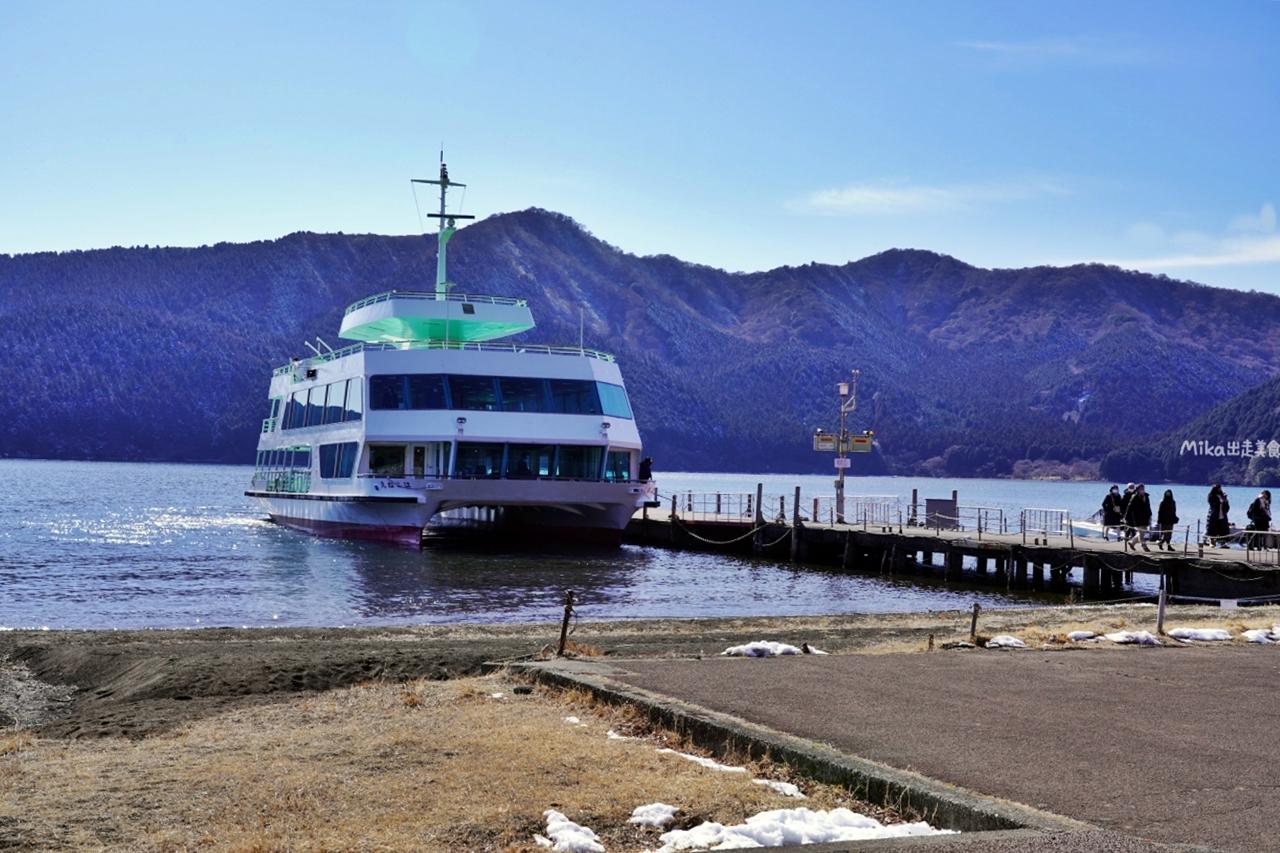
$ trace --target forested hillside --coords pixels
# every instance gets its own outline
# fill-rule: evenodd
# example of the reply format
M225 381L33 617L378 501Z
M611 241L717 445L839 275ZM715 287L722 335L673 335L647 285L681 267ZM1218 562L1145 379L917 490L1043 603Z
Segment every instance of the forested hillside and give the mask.
M1280 373L1280 298L1222 290L1097 265L989 271L925 251L893 250L841 266L813 265L736 275L663 256L636 258L598 240L567 217L537 209L489 217L460 231L450 246L450 277L461 291L527 297L538 324L526 340L576 345L583 311L586 345L618 354L648 452L667 470L830 471L830 458L810 450L813 430L837 426L835 386L855 367L863 371L853 428L875 430L880 452L858 460L862 471L984 475L1092 469L1110 452L1171 433L1218 405ZM275 241L181 249L138 248L0 257L0 354L9 366L0 379L0 454L12 456L248 462L256 441L271 368L308 353L302 342L319 336L335 346L340 314L349 302L389 289L429 289L434 278L435 238L296 233Z

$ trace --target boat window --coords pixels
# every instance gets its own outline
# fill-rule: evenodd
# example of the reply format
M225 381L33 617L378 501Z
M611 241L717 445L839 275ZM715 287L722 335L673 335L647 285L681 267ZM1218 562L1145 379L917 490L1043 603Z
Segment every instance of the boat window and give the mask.
M449 408L446 393L444 376L437 374L411 374L405 377L408 385L408 408L416 410L437 410Z
M405 473L405 463L406 445L387 445L369 444L369 463L370 473L376 476L393 477L403 477Z
M513 479L527 479L552 476L554 466L556 449L554 445L536 445L512 444L508 446L506 477Z
M624 387L602 382L598 382L597 384L603 415L632 419L633 415Z
M348 478L352 476L357 455L358 444L354 441L334 444L319 445L319 459L320 475L321 479Z
M470 478L498 478L502 476L505 445L501 443L486 443L460 442L457 447L457 454L454 467L455 477Z
M537 412L548 412L552 410L547 381L539 378L499 377L502 409L506 411Z
M347 382L343 381L328 385L324 423L328 424L341 423L344 418L344 406Z
M311 455L309 447L301 447L293 449L290 467L296 469L309 470L311 465Z
M370 398L371 408L375 410L396 410L409 408L404 375L375 375L370 377Z
M453 409L470 410L493 410L497 408L496 378L488 376L449 375L448 379L450 395Z
M359 376L348 380L345 407L345 421L362 421L363 406L362 399L362 380Z
M607 453L605 471L605 480L611 482L630 482L630 467L631 455L629 451L616 451L612 450Z
M563 479L590 479L595 480L600 478L603 448L599 446L561 445L558 453L556 477Z
M285 429L294 429L303 426L305 422L307 391L296 391L290 398L286 412Z
M326 386L317 386L310 389L306 417L306 426L318 426L322 424L325 407L325 400Z
M553 411L563 413L586 414L601 414L600 401L595 382L584 380L551 379L549 382L552 399Z

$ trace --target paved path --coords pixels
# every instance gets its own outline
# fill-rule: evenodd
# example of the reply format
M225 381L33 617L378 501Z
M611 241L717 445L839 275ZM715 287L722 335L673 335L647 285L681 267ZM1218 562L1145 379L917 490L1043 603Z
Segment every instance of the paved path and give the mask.
M1065 651L979 651L740 659L609 661L609 678L826 744L843 751L991 795L1035 806L1133 837L1235 851L1280 851L1280 648L1236 645L1219 647L1088 649Z

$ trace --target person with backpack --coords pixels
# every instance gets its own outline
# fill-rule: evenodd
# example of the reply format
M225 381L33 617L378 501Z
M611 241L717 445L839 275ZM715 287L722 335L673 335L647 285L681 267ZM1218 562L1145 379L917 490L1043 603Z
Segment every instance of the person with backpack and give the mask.
M1208 496L1209 512L1207 520L1206 534L1210 547L1217 547L1224 548L1228 547L1227 539L1230 535L1230 529L1229 514L1230 506L1228 497L1220 484L1213 484Z
M1271 495L1269 490L1263 490L1259 495L1250 505L1247 511L1249 522L1248 529L1252 531L1269 531L1271 524L1271 512L1270 507ZM1258 544L1262 540L1262 548L1267 546L1260 536L1255 536L1250 538L1255 548Z

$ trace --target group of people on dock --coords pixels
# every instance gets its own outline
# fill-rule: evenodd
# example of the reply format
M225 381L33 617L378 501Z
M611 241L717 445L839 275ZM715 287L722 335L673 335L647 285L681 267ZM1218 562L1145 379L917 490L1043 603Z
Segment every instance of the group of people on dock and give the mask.
M1122 494L1118 485L1112 485L1108 494L1104 499L1101 512L1104 539L1109 539L1111 529L1117 530L1117 539L1149 551L1147 544L1152 518L1150 499L1143 484L1129 483ZM1233 536L1229 518L1230 506L1228 497L1220 484L1214 484L1208 495L1208 513L1205 540L1210 547L1226 548ZM1159 549L1172 551L1171 539L1174 525L1178 524L1177 507L1172 490L1166 489L1156 514L1157 531L1154 539ZM1270 491L1264 489L1248 508L1247 515L1249 519L1248 531L1257 532L1269 531L1271 524ZM1256 543L1258 536L1250 538L1250 544Z

